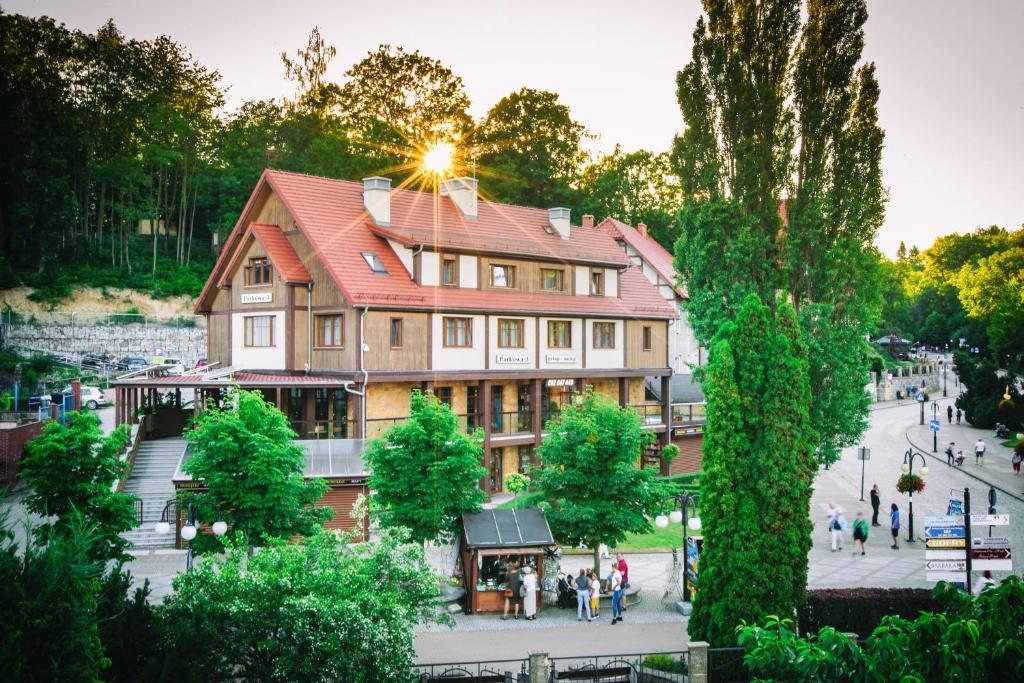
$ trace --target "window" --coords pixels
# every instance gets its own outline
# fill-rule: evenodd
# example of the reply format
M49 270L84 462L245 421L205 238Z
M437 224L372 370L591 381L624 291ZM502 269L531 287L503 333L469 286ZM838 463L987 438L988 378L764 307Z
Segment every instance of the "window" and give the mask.
M446 317L443 319L444 327L444 347L472 347L472 319L460 317Z
M541 274L541 284L543 290L552 291L564 291L564 270L558 269L542 269Z
M491 286L498 288L513 288L516 286L515 281L516 270L515 266L505 265L491 265Z
M498 319L498 346L501 348L523 348L524 344L524 320L520 319Z
M572 344L571 339L571 321L548 321L548 348L570 348Z
M403 344L403 318L390 318L390 346L394 349L401 348Z
M474 431L479 425L479 418L478 391L478 386L466 386L466 393L467 431Z
M273 284L273 270L267 257L249 258L249 264L245 269L245 286L260 286Z
M458 286L458 265L457 258L453 256L446 256L442 258L441 279L441 284L445 286Z
M315 345L318 347L343 347L344 343L344 338L343 315L319 315L315 317Z
M518 471L522 474L528 474L530 468L533 464L533 446L527 445L522 445L518 447Z
M363 252L362 255L372 272L376 274L388 274L388 271L379 258L375 253Z
M244 345L247 347L274 347L274 341L273 326L275 316L248 316L243 318L244 326Z
M604 274L602 270L593 269L590 274L590 294L595 295L604 295Z
M435 387L435 394L440 403L444 404L450 408L452 405L452 387L449 386Z
M615 349L615 324L611 322L593 322L593 348L598 349Z
M645 325L642 329L642 345L643 351L652 351L652 326Z

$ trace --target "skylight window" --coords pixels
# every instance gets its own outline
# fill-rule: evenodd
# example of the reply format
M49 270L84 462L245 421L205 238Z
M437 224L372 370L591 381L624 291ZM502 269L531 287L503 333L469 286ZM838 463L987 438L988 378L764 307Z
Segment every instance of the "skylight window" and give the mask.
M367 264L375 274L388 274L386 267L375 253L367 252L363 252L362 255Z

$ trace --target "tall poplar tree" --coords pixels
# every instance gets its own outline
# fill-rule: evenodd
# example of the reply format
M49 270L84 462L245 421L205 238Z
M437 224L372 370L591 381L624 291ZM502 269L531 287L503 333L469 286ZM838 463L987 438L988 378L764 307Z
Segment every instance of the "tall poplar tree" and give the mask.
M873 64L860 64L864 42L865 0L807 0L807 22L800 24L801 0L704 0L705 15L697 21L691 62L677 75L678 97L687 128L676 140L672 154L687 200L681 215L681 235L676 248L677 266L689 289L688 314L700 341L709 343L725 320L732 319L747 294L754 293L771 306L779 292L791 303L807 346L813 400L809 408L818 461L835 462L842 448L853 444L865 428L868 408L866 340L880 314L880 274L872 241L882 221L885 196L880 169L883 134L877 123L878 88Z

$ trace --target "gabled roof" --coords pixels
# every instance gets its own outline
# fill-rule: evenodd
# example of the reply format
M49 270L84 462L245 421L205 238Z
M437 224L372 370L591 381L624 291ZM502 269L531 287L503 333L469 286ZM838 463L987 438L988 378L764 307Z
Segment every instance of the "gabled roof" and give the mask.
M270 260L285 282L291 284L301 284L313 282L312 278L291 244L278 226L265 224L253 223L249 227L240 243L246 244L245 236L251 235L263 248L267 253ZM238 261L243 257L242 249L238 249L223 273L224 280L234 271Z
M524 250L523 256L564 262L583 261L621 268L618 297L574 296L548 293L504 292L416 285L381 231L364 209L361 183L266 169L226 243L224 249L196 305L197 312L208 309L213 283L219 281L229 254L235 252L257 200L273 190L282 201L349 305L429 310L517 312L617 317L676 318L679 314L673 305L658 294L638 269L632 266L612 237L598 230L573 227L569 241L546 233L547 211L480 201L478 220L466 221L450 199L412 190L392 190L391 230L395 239L412 243L426 228L434 235L435 200L438 218L436 236L430 244L457 250L509 254L508 244ZM373 274L361 254L375 253L389 274Z
M614 218L607 218L598 225L597 229L617 239L621 239L634 249L644 261L648 262L655 271L671 285L678 295L684 299L689 299L685 286L680 281L678 273L675 268L673 255L651 237L643 235L633 227Z

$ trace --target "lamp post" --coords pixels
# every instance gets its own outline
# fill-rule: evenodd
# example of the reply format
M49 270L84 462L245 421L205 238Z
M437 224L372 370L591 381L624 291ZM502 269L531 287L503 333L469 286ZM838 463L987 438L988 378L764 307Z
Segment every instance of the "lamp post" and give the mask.
M947 363L944 359L941 363L943 374L943 397L948 397L947 388L947 371L948 367Z
M938 411L939 407L937 401L932 401L933 421L937 420ZM937 437L938 431L933 428L933 453L937 453Z
M666 528L670 520L674 523L681 523L683 535L683 599L684 603L691 601L688 580L689 555L687 543L687 528L698 532L701 528L701 522L697 514L697 506L696 497L685 491L683 491L673 499L678 502L680 509L673 509L667 518L662 512L655 519L655 525L659 528ZM691 505L694 513L691 518L690 514Z
M920 404L920 425L924 425L924 408L925 396L923 390L917 392L917 399Z
M172 499L167 501L162 511L161 518L155 525L154 529L157 534L166 534L170 532L170 524L168 520L168 513L172 506L175 510L175 517L180 506L187 501L187 516L185 525L181 529L180 534L182 539L189 542L186 558L186 569L191 571L194 556L192 542L198 534L197 518L194 504L195 498L190 497L186 499ZM227 524L222 519L218 509L216 521L212 525L212 531L217 536L223 536L227 531Z
M920 472L922 476L926 476L929 470L926 464L925 456L921 453L915 453L911 447L905 452L904 461L901 467L901 471L905 474L913 474L913 466L916 458L921 458L921 463ZM908 492L909 497L908 516L908 532L907 543L914 543L914 535L913 498L913 490Z

